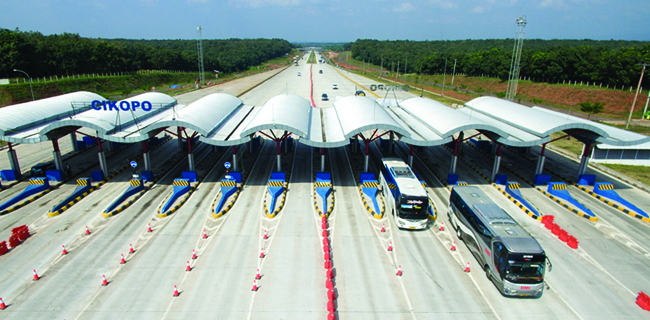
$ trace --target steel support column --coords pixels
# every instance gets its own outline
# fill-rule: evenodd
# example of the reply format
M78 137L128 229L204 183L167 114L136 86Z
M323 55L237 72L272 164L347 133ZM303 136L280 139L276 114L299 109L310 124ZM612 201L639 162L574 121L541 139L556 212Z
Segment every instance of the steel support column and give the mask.
M189 137L187 137L188 158L189 170L190 171L195 171L194 159L191 147L191 143L192 139Z
M408 161L409 167L413 168L413 163L414 147L413 145L409 145L410 150L409 151Z
M16 152L12 147L12 143L8 143L8 149L7 153L11 168L15 175L17 180L19 180L21 175L21 172L19 163Z
M543 172L544 165L545 159L545 150L546 144L543 144L542 147L540 154L538 157L537 166L536 165L535 175L542 174Z
M490 181L495 181L496 176L498 173L500 165L501 157L501 145L500 143L496 143L497 146L496 149L494 161L491 178Z
M370 141L366 139L364 139L365 145L364 165L364 172L368 172L369 164L369 145Z
M323 172L325 171L325 161L324 148L320 148L320 152L321 162L320 171Z
M177 136L178 142L179 152L182 152L183 150L183 146L182 131L182 127L177 127Z
M61 155L57 139L54 139L50 141L52 141L53 149L53 157L56 169L60 171L64 171Z
M276 154L277 162L276 160L277 166L277 171L280 172L281 170L281 157L280 144L281 140L277 139L276 141L277 151L277 156Z
M151 171L151 165L150 154L148 148L148 143L147 141L143 141L141 142L143 153L144 171Z
M79 150L76 138L76 134L77 133L73 132L68 136L70 136L72 147L74 152Z
M585 144L583 148L583 155L582 153L581 161L579 166L578 175L579 176L585 173L588 166L589 160L591 156L593 149L593 145L591 144Z
M233 167L232 165L233 171L238 171L237 166L237 151L236 146L232 146L232 154L233 160L232 158L233 163Z
M100 167L100 169L103 173L105 180L108 176L108 171L106 157L102 147L102 140L99 138L95 138L98 146L98 155Z
M393 143L394 135L393 131L390 131L389 138L389 148L388 152L389 156L393 154Z
M454 140L454 149L452 153L452 156L451 161L449 174L455 174L456 170L457 162L457 157L459 140Z

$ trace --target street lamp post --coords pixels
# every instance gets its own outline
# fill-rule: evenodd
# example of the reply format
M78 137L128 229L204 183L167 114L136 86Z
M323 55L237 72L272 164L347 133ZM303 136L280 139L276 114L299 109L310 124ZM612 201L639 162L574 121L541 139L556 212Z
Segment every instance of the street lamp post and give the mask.
M25 74L29 80L31 94L34 102L34 100L35 100L33 92L32 83L31 77L24 71L16 69L13 69L13 71L17 72L21 72Z
M644 73L646 66L650 65L650 64L644 63L638 65L642 65L642 69L641 76L639 81L634 99L630 111L626 124L625 129L628 129L632 116L633 111L635 106L639 91L642 81Z

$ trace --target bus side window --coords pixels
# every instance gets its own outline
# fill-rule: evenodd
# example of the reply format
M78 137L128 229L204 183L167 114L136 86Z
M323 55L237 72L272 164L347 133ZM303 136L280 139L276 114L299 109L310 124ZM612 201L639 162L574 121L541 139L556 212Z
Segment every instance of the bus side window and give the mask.
M493 250L494 262L496 269L497 269L501 279L503 279L505 276L504 249L503 251L504 248L503 245L499 242L494 242L493 246Z

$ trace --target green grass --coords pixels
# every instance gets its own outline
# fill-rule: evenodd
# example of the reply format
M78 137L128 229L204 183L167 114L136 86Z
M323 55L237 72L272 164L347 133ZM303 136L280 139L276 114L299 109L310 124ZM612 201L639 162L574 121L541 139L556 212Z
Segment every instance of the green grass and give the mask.
M600 164L627 176L644 184L650 186L650 167L646 166L623 165L621 164Z
M306 63L315 64L316 62L316 58L314 50L313 52L312 50L308 59L308 62Z
M563 138L550 143L554 146L565 150L578 155L582 154L582 151L584 144L574 138L566 139L568 138ZM551 134L551 139L555 139L560 137L566 135L564 132L562 132Z

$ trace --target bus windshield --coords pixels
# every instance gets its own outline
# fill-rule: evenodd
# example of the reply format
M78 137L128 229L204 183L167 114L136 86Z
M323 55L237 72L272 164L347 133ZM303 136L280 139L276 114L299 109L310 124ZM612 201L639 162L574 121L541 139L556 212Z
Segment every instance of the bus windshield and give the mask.
M545 265L545 256L538 254L534 255L516 254L510 254L508 257L508 263L506 267L505 274L506 281L507 280L514 283L531 284L539 283L543 282Z
M427 198L423 198L415 197L406 198L402 197L400 200L398 216L403 219L423 219L427 218L428 200Z

